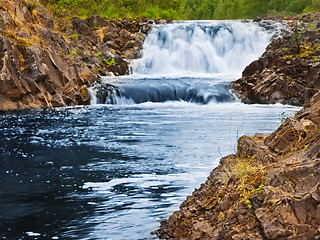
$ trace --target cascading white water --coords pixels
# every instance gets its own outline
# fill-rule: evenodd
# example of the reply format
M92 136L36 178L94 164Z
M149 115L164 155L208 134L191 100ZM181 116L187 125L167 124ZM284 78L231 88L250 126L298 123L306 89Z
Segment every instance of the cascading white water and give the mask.
M275 31L269 32L257 23L249 21L184 21L154 26L148 35L142 49L141 58L133 61L131 65L132 75L115 78L107 78L105 83L99 84L92 88L92 103L113 104L137 104L145 102L183 101L204 104L212 102L230 102L235 101L235 96L228 90L228 84L233 80L240 77L244 68L254 60L261 56Z
M132 62L132 70L134 74L146 74L150 75L155 74L172 74L207 73L241 73L245 66L262 55L272 35L257 24L252 22L230 21L200 21L194 22L188 21L186 22L177 22L170 24L154 26L147 38L144 44L142 52L142 58Z

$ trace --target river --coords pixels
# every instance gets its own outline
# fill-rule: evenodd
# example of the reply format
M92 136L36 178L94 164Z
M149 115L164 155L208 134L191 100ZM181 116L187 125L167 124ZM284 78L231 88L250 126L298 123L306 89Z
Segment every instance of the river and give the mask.
M252 135L256 133L269 133L277 128L285 116L293 115L300 108L283 105L246 105L237 100L228 87L230 82L240 77L243 68L263 53L275 30L269 32L255 23L236 21L190 21L154 26L146 39L140 58L132 62L132 75L120 77L104 77L102 82L91 88L91 106L82 106L0 114L0 239L152 239L150 232L158 228L161 220L166 219L194 189L204 182L212 169L217 166L221 157L235 152L237 139L242 135Z

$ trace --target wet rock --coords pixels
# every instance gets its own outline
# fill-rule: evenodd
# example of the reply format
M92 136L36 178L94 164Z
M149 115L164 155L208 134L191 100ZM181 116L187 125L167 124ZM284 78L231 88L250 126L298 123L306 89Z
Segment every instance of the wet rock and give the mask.
M250 76L257 72L260 73L264 68L266 64L265 62L264 64L264 60L266 61L266 59L265 59L261 59L257 60L253 62L245 68L242 74L244 76Z
M96 94L97 102L97 103L101 103L103 104L107 103L114 104L113 100L113 96L120 96L120 94L117 88L114 86L110 84L97 84L94 86L94 90Z
M0 95L0 113L1 111L5 111L16 110L18 108L17 103L13 102L10 98L5 96L1 94Z

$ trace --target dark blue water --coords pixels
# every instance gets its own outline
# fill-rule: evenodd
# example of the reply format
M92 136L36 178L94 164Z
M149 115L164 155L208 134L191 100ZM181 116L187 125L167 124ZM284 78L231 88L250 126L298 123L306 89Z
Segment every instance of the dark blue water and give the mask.
M237 137L243 134L252 134L256 132L269 132L278 126L284 112L294 112L296 108L283 106L249 106L238 103L232 103L201 105L182 102L170 102L166 103L149 103L133 105L116 105L60 109L1 115L0 120L0 237L10 239L26 238L31 235L33 239L39 234L39 239L56 237L62 239L145 239L150 237L149 232L157 228L160 220L166 217L177 208L184 198L204 181L213 167L217 165L219 158L234 151Z

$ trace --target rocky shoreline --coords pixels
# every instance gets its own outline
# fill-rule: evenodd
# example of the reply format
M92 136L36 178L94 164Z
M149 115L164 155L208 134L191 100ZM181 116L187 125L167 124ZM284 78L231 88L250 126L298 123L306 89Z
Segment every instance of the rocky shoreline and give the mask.
M320 122L319 59L319 13L314 13L287 20L292 26L292 32L283 38L273 41L260 59L252 63L244 70L242 78L232 83L232 87L238 97L247 103L280 103L298 105L304 105L303 109L297 113L294 118L287 118L277 130L268 136L259 134L252 136L243 136L238 141L237 153L221 158L219 166L212 171L206 182L182 203L179 211L173 213L168 220L161 222L161 228L152 233L163 239L288 239L292 240L309 239L320 239L320 137L319 126ZM298 26L296 20L302 21Z
M53 17L38 1L13 0L2 0L0 6L0 111L67 106L83 104L89 104L89 95L87 89L92 83L98 80L100 75L123 75L129 73L128 60L137 57L145 37L153 22L148 20L138 19L130 19L108 20L95 15L83 20L77 17L69 21Z

